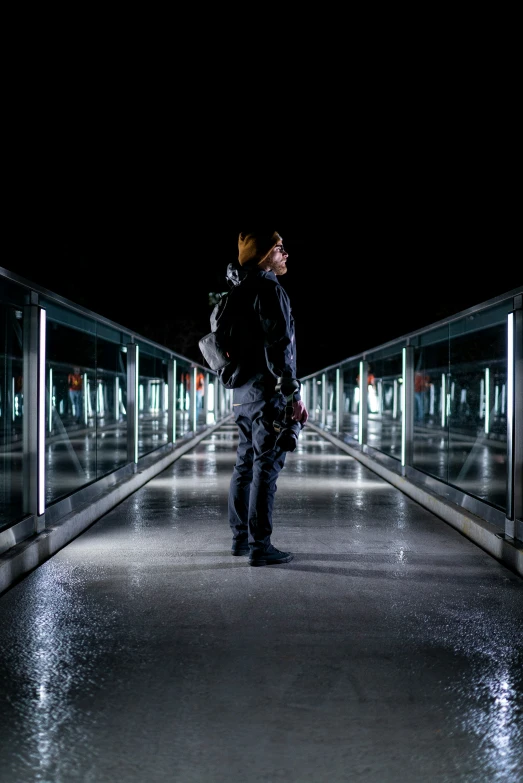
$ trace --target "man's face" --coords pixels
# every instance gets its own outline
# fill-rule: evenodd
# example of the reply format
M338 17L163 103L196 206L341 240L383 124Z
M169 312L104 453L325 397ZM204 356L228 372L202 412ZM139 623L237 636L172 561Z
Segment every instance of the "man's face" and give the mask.
M264 271L273 271L275 275L279 276L284 275L287 271L287 265L286 265L288 254L285 250L282 243L278 243L272 250L261 266Z

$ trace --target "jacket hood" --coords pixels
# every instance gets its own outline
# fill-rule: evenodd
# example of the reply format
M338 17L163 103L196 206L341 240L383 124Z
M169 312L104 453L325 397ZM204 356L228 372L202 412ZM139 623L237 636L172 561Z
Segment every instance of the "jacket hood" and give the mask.
M227 284L232 288L239 285L248 277L252 280L259 276L264 276L276 280L276 275L271 271L262 271L256 267L252 268L247 268L241 267L238 261L228 263L226 275Z

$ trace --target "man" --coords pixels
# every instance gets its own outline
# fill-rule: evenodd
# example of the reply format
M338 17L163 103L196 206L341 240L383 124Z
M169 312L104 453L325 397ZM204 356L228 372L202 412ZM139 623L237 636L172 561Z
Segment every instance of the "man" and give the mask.
M249 555L250 566L276 565L291 562L293 554L276 550L271 541L273 527L272 518L277 476L285 464L286 453L277 442L278 432L273 423L283 421L286 405L292 410L292 421L304 426L308 418L308 412L300 396L300 383L296 377L295 329L288 295L276 278L287 273L288 255L277 232L239 233L238 245L239 251L238 263L228 264L227 273L228 283L239 287L236 305L240 311L242 342L239 348L241 385L233 390L233 412L239 435L235 466L230 484L228 503L229 521L233 536L231 553L236 556Z

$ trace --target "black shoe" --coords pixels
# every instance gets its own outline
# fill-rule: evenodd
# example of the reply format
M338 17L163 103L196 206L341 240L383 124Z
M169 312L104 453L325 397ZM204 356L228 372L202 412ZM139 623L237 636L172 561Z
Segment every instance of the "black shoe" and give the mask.
M250 551L249 545L247 541L233 541L231 550L231 554L235 556L241 556L248 555Z
M251 553L249 560L249 565L254 566L261 566L282 564L290 562L293 558L293 554L291 553L279 551L271 545L268 549L264 551Z

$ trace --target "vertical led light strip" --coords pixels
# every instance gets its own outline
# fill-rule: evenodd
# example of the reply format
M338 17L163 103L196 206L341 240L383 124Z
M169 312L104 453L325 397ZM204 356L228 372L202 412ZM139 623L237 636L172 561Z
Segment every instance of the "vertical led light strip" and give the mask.
M115 407L114 408L114 418L116 422L119 422L120 404L119 399L120 401L119 386L119 378L117 375L115 378L114 402Z
M193 369L193 376L191 394L191 402L193 414L193 432L196 432L197 426L197 407L196 403L197 399L196 391L197 373L197 369L195 366Z
M40 517L45 511L45 375L46 353L46 311L40 308L39 339L39 349L38 358L39 362L38 371L38 445L37 449L38 477L38 506L37 513Z
M485 372L485 413L484 428L485 434L488 434L490 429L490 369L486 367Z
M89 415L91 411L90 394L90 386L87 372L83 374L82 395L81 400L84 424L87 426Z
M336 432L339 433L340 431L340 425L341 421L340 420L340 370L341 369L337 368L336 373Z
M441 426L445 428L446 418L446 410L447 406L446 391L446 378L445 373L442 373L441 378Z
M325 427L327 420L327 408L328 404L327 383L327 377L324 372L322 375L322 425Z
M506 400L507 422L507 442L512 452L512 448L514 431L513 427L514 417L514 385L515 381L514 368L514 313L508 313L507 324L507 379Z
M363 407L362 403L363 397L363 361L359 361L359 393L358 416L358 440L359 444L363 444Z
M209 421L216 422L216 409L215 390L215 386L213 382L209 379L209 375L207 373L207 384L206 382L208 400L206 406L206 423L209 423Z
M53 398L53 370L51 367L49 370L49 390L48 413L48 430L50 434L52 431L52 420Z
M176 360L173 360L172 377L172 383L173 385L172 394L170 394L170 401L173 406L172 425L172 443L174 444L176 440L176 429L177 407L176 403L177 399L176 390L176 384L177 364Z
M100 414L101 418L105 417L105 412L103 392L103 385L101 381L98 381L97 386L97 407L96 414Z
M514 342L513 338L514 326L514 313L512 312L508 314L507 353L508 362L507 371L507 410L512 410L513 401L514 367Z
M406 439L407 435L406 428L406 372L407 352L406 348L402 348L402 380L400 392L401 396L401 465L405 467L406 461Z
M138 429L139 413L139 346L135 345L135 367L134 390L135 403L134 408L134 462L138 463L138 455L139 433Z

